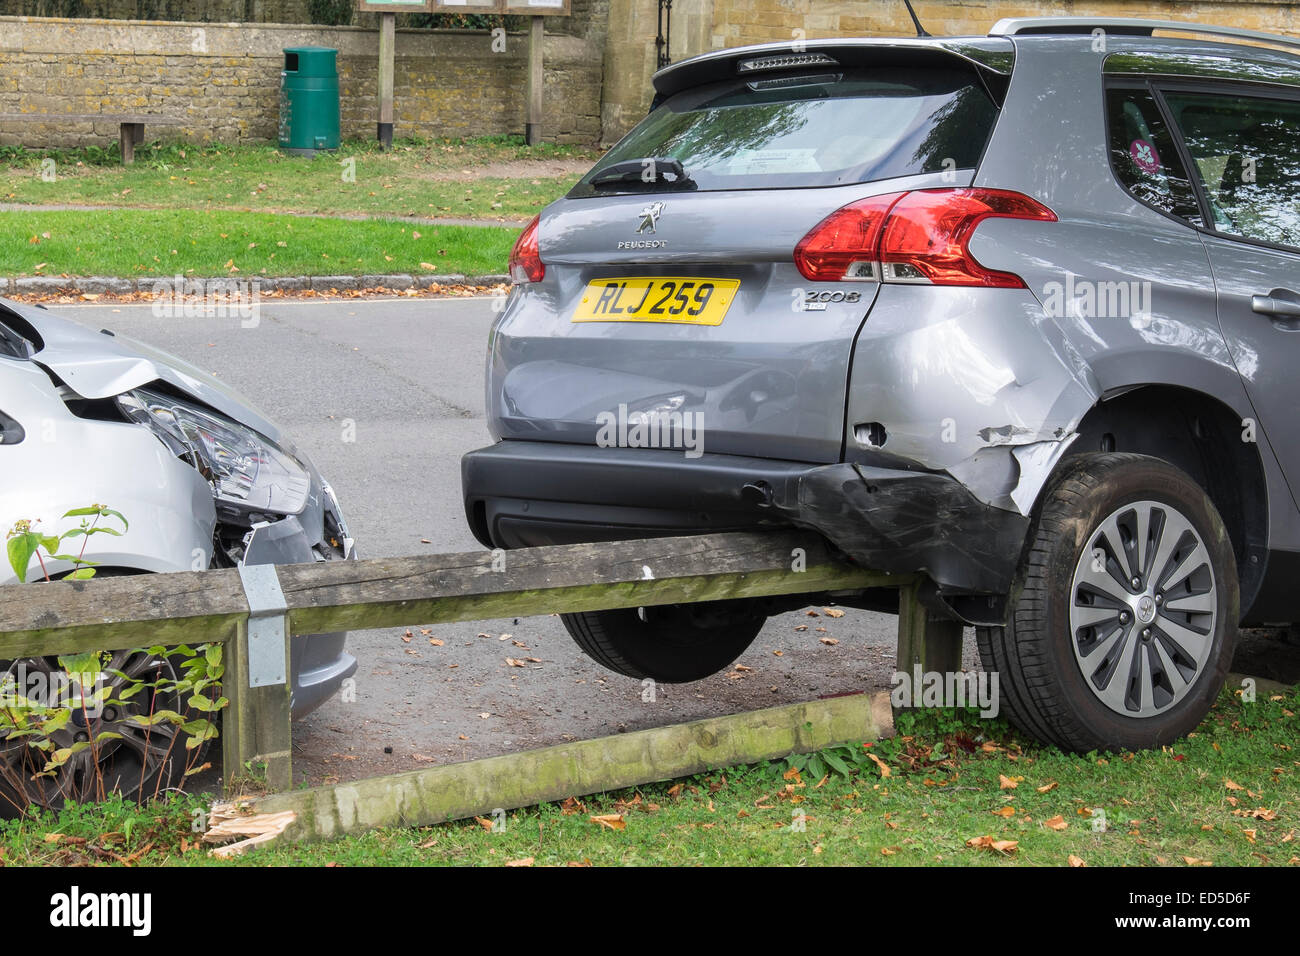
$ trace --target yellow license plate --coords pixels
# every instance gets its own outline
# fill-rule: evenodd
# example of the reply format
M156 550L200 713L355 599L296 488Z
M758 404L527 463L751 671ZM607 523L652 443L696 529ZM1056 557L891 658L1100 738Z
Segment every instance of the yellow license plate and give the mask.
M678 323L713 326L721 324L740 287L740 280L684 277L602 278L588 283L572 318L572 322L609 322L624 321Z

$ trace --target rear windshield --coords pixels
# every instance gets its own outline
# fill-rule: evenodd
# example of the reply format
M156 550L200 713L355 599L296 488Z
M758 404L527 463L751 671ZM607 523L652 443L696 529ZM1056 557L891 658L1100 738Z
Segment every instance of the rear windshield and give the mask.
M976 167L998 116L996 106L974 73L959 70L907 69L892 67L779 78L735 80L687 90L667 100L619 142L569 194L575 198L611 193L681 187L638 182L593 188L590 181L611 165L628 160L678 159L696 189L705 190L811 187L868 182L915 174Z

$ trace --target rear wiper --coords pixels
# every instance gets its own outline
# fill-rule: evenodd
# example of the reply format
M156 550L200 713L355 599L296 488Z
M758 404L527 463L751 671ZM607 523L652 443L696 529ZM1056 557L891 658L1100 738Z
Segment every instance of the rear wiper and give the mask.
M646 187L697 188L697 184L687 173L679 160L668 157L648 157L617 162L602 170L590 182L590 186L596 189L615 186L628 187Z

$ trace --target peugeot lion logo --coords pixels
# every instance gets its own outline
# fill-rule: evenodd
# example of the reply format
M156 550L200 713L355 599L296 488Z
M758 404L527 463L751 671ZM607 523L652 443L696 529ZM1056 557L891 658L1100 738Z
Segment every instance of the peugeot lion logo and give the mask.
M665 204L660 201L646 207L640 211L641 221L636 234L648 233L652 235L656 233L658 221L664 209Z

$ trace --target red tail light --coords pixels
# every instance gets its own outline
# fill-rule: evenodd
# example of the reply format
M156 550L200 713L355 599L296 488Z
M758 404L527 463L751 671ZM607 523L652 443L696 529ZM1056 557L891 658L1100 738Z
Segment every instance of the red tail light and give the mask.
M882 229L890 208L906 194L892 193L871 197L848 205L831 214L801 240L795 250L795 263L806 278L817 281L879 281L879 247Z
M541 282L545 275L545 267L540 257L538 234L540 215L535 217L522 231L513 247L509 262L509 273L514 284L520 284Z
M1036 200L1015 192L990 189L960 188L926 190L877 196L853 203L831 214L801 241L795 250L795 264L806 278L816 281L876 281L985 287L1024 288L1023 280L1015 275L984 269L971 254L968 243L977 226L988 217L1056 221L1056 214Z

